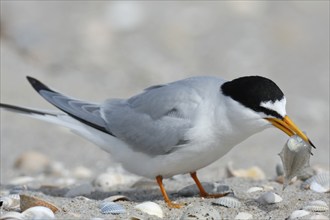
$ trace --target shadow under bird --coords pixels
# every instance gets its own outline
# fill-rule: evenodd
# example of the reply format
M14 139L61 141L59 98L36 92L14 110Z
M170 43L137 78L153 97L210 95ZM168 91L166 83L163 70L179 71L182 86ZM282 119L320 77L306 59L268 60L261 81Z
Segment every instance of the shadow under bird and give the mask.
M110 99L100 103L92 103L71 98L51 89L39 81L31 77L27 77L28 81L41 96L60 110L59 112L21 107L7 104L0 104L1 108L67 127L77 134L89 140L111 154L127 170L138 175L150 178L155 178L167 205L172 208L181 208L180 204L173 203L169 198L162 182L163 178L167 178L174 175L190 173L200 192L200 196L214 198L224 196L224 194L210 194L205 191L197 176L196 171L210 164L223 156L236 145L252 135L273 125L290 136L297 135L314 147L309 139L291 120L286 113L286 99L282 91L272 80L259 76L246 76L229 81L216 77L203 77L189 78L162 85L151 86L139 94L127 99Z

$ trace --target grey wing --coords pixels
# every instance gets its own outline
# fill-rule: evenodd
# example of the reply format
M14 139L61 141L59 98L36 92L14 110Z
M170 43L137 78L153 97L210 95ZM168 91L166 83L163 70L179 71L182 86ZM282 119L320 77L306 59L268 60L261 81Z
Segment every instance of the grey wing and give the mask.
M128 144L136 151L145 153L149 155L160 155L167 154L177 149L188 141L186 135L187 131L193 126L194 113L200 102L199 98L191 88L180 85L172 84L150 87L143 93L126 100L108 100L101 108L102 117L107 121L107 127L114 135Z
M44 98L49 102L69 115L74 118L81 122L111 135L114 135L106 129L106 124L105 120L101 117L100 108L99 104L90 103L83 101L77 100L64 95L51 89L39 81L31 77L27 77L29 81L35 90Z

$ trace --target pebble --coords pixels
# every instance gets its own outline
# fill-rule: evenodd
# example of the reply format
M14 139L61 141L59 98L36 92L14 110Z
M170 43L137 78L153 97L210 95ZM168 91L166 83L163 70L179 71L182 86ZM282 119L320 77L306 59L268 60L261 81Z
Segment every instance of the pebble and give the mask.
M199 190L196 184L191 184L181 189L177 192L180 196L187 197L191 197L197 195L199 195ZM215 188L214 184L209 182L203 182L201 183L204 188L207 192L214 192Z

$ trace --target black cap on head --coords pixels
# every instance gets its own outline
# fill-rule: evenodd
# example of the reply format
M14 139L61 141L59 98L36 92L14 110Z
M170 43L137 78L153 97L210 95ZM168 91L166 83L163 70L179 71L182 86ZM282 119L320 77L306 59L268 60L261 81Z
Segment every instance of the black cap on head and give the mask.
M246 76L229 81L224 83L221 88L223 94L230 97L236 101L249 108L257 112L263 112L268 115L271 115L277 118L284 118L280 114L275 111L266 108L259 105L263 102L267 102L269 101L273 102L282 100L284 97L284 95L280 88L271 80L264 77L258 76Z

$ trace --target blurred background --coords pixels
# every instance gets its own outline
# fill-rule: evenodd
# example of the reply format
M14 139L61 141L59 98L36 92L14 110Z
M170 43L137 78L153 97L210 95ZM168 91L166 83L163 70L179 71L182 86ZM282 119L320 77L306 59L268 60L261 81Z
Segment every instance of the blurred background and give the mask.
M329 1L167 1L1 1L1 102L33 107L54 109L33 90L26 80L25 75L33 76L65 94L80 99L100 102L108 98L127 98L154 84L160 84L198 75L215 75L229 80L244 75L262 75L275 81L287 95L287 113L298 126L308 134L317 147L311 160L311 166L329 167ZM91 169L96 174L116 165L111 157L97 147L64 129L40 121L1 111L1 182L5 183L9 179L18 175L13 166L17 157L28 150L35 150L40 152L70 168L82 165ZM266 172L267 176L275 176L275 165L281 161L278 155L288 138L280 130L274 128L255 135L236 147L222 159L201 171L200 175L210 179L221 179L226 165L230 160L235 168L245 168L256 165Z

